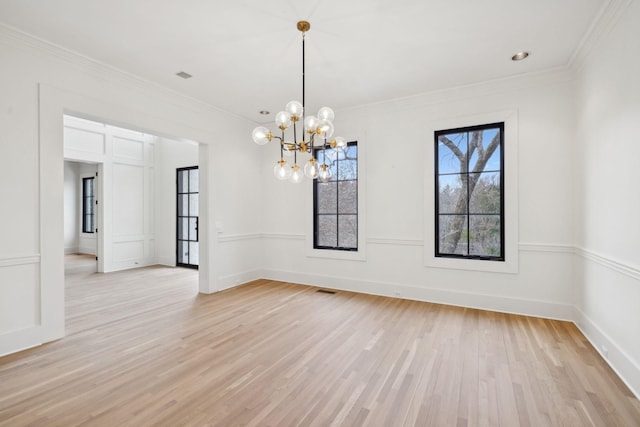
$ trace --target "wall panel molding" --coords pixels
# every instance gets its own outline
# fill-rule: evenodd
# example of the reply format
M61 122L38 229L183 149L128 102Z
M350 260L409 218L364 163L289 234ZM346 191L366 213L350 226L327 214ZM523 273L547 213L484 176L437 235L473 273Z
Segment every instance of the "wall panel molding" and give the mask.
M424 239L400 239L394 238L374 237L371 238L367 238L366 242L367 244L382 245L390 245L413 246L424 246Z
M580 247L576 247L575 252L577 255L585 259L596 263L609 269L632 278L636 280L640 280L640 268L623 262L588 249Z
M306 236L304 234L284 233L262 233L259 235L263 238L267 239L286 240L305 240Z
M40 254L33 254L32 255L20 256L21 257L0 258L0 267L9 267L21 265L36 264L40 263Z
M575 246L566 244L552 244L530 243L519 243L519 250L522 252L537 252L556 253L560 253L575 254Z
M231 242L249 240L260 239L264 236L259 233L245 233L243 234L239 234L219 235L218 240L221 243L226 243Z

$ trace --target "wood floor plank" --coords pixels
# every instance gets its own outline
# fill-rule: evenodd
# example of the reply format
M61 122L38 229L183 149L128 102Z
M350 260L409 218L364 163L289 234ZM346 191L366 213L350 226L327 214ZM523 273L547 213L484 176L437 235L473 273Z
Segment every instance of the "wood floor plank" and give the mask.
M155 267L100 275L82 258L70 257L66 277L67 336L62 340L0 358L0 426L479 426L640 426L640 404L572 323L338 291L334 294L318 293L314 287L262 280L211 295L198 295L196 270Z

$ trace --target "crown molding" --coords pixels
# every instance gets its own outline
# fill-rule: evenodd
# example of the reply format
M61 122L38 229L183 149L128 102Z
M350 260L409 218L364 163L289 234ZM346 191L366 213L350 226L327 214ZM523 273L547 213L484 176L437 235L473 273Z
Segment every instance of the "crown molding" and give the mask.
M63 62L97 79L101 79L114 84L126 86L144 95L154 97L161 97L163 102L197 113L209 112L225 115L236 120L249 123L254 123L250 119L233 113L199 99L188 96L182 93L100 61L33 35L24 32L0 22L0 44L7 44L34 51L51 59Z
M609 34L616 25L626 9L633 3L633 0L609 0L603 5L576 49L569 61L568 66L573 72L579 72L584 66L587 59L593 50L604 37Z
M545 86L570 82L575 80L575 73L567 65L546 70L499 78L426 92L418 93L404 97L394 98L346 108L340 110L341 113L366 113L380 108L384 109L393 106L394 111L410 110L452 102L464 101L469 99L487 97L543 85Z

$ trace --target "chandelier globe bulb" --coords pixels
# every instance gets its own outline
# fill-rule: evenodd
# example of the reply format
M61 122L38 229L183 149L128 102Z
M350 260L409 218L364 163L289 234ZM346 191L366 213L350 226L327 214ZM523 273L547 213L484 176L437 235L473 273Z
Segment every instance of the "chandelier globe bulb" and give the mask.
M335 117L334 111L329 107L324 107L320 108L317 115L318 119L322 120L326 120L333 121Z
M318 177L319 170L319 166L317 160L313 157L306 162L306 163L304 167L304 175L311 179L314 179Z
M252 133L252 137L255 143L259 145L263 145L269 142L272 137L270 132L267 128L262 126L259 126L254 129Z
M285 106L285 111L290 114L291 118L292 121L296 121L300 118L302 117L304 109L301 103L297 101L291 101Z
M295 164L291 167L291 174L289 178L289 181L296 184L302 182L304 177L304 173L302 169L299 165Z

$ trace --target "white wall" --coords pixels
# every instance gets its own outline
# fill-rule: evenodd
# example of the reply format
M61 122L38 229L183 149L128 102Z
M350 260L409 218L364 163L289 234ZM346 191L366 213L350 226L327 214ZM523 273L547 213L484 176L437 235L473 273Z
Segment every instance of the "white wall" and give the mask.
M365 292L571 320L573 313L572 260L573 236L570 224L574 215L570 201L572 196L573 86L567 72L555 72L396 100L336 113L336 132L352 140L357 139L366 153L366 175L366 210L360 219L367 227L367 239L359 244L366 249L366 258L363 262L305 256L312 241L304 238L311 233L310 225L301 219L311 216L311 207L300 202L310 195L309 182L298 187L275 180L270 172L277 155L274 149L266 148L264 165L266 209L264 213L266 234L265 263L267 277L355 290ZM433 127L440 123L457 122L459 126L476 124L477 116L506 112L514 112L518 130L506 144L505 156L515 156L511 172L517 172L504 184L521 195L515 218L515 251L519 261L513 274L427 267L425 263L425 239L426 227L433 228L433 223L425 223L426 209L433 209L433 190L425 185L425 175L433 174L433 163L428 157L433 151Z
M253 124L203 103L183 97L158 86L4 27L0 26L0 174L0 191L7 206L21 206L19 210L1 209L0 239L0 356L64 336L64 187L63 118L64 113L94 119L119 126L201 142L201 169L205 168L201 199L204 205L200 220L201 232L208 238L204 252L207 268L200 270L201 292L213 292L241 281L258 278L261 263L259 237L261 224L254 214L260 210L259 166L262 152L244 135L250 135ZM224 239L219 239L214 227L218 219L224 224ZM245 168L244 173L236 176L238 164ZM20 177L20 185L15 185L15 177Z
M166 138L158 137L155 144L156 148L156 247L157 263L172 266L176 266L176 169L198 165L198 160L199 151L197 143L186 141L179 141Z
M576 210L579 214L575 225L577 246L576 285L577 323L594 345L620 374L636 394L640 396L640 191L637 186L640 181L640 84L640 18L640 3L632 1L615 15L603 30L603 36L581 66L577 102L576 175Z
M78 182L80 179L80 163L65 161L64 164L64 246L65 254L73 253L77 253L79 249L79 238L80 230L77 223L82 220L79 214L79 203L81 191Z

